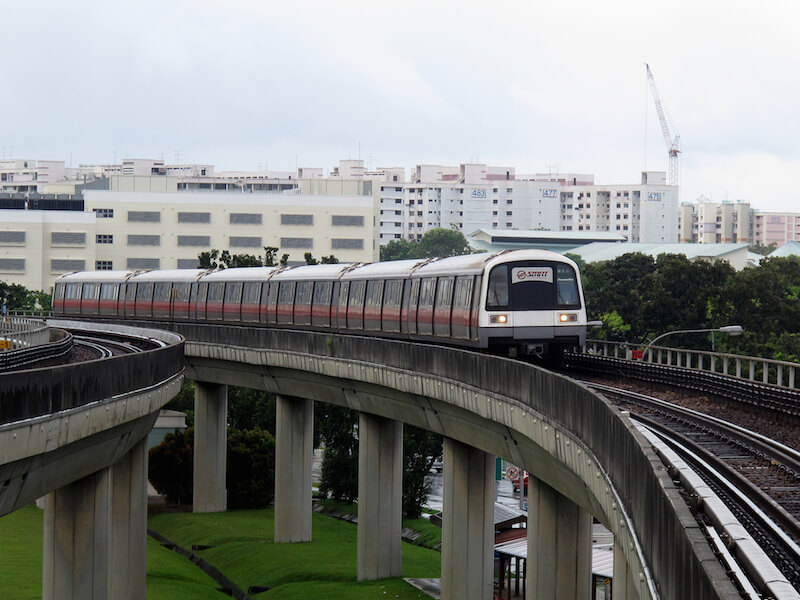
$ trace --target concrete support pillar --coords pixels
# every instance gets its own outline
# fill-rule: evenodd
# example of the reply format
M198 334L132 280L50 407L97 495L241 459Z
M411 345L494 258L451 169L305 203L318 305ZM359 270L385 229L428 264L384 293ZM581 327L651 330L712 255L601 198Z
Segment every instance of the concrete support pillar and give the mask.
M224 512L227 508L226 471L227 445L227 385L195 381L195 405L193 488L193 513L215 512Z
M109 569L110 520L109 516L110 470L104 469L57 490L45 497L43 537L43 571L42 600L97 600L107 598L107 576Z
M539 480L529 476L527 590L527 600L584 600L590 597L592 584L592 517L570 500Z
M373 580L401 575L402 486L403 460L403 422L367 414L361 413L359 419L358 527L357 540L357 580Z
M442 544L442 571L441 578L442 600L488 600L492 598L493 590L494 497L494 458L482 451L454 440L445 438L444 444L443 519Z
M312 479L311 472L313 456L313 400L276 396L276 440L274 542L279 543L307 542L312 540Z
M44 498L43 564L42 596L44 600L144 600L146 595L147 443L146 437L116 464L59 489Z
M638 593L634 584L630 569L621 547L615 541L614 546L614 562L612 584L612 600L638 600Z
M112 542L109 549L110 599L144 600L146 596L147 538L147 502L148 438L145 437L121 460L111 467L111 520Z

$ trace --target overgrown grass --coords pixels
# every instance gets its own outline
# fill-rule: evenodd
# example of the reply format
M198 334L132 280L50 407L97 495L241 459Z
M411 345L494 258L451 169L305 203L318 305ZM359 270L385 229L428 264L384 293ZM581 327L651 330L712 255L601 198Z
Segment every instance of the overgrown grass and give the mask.
M423 598L427 596L401 580L384 580L372 582L356 582L356 543L357 529L354 525L315 513L312 517L312 542L300 544L273 544L274 514L271 509L208 514L164 514L151 517L149 526L181 546L209 545L214 547L198 553L246 590L253 585L269 587L269 591L257 595L258 598L385 598L384 592L398 598ZM439 577L441 555L429 549L402 544L403 577Z
M423 518L416 519L403 519L403 527L411 529L419 533L421 535L416 539L416 543L427 548L435 548L441 545L442 537L442 529L436 525L432 524L429 519Z

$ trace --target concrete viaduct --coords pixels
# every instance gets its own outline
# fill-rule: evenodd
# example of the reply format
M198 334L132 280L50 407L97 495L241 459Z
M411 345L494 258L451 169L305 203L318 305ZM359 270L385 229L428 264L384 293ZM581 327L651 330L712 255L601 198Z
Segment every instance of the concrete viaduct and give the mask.
M360 412L358 548L357 573L360 580L400 575L402 427L405 422L437 432L445 437L442 569L442 599L490 599L493 586L493 549L494 455L504 458L530 471L529 495L527 594L530 599L586 600L591 594L591 517L603 523L615 536L614 600L739 598L737 593L662 464L628 418L595 393L565 377L529 365L458 349L375 338L215 325L157 323L185 337L186 376L196 381L195 420L194 510L201 513L226 510L225 469L227 384L277 393L275 542L286 543L311 541L311 475L313 400L347 406ZM145 466L141 441L120 462L108 456L99 476L87 465L84 478L49 495L46 514L45 560L48 552L48 536L83 519L83 502L115 491L117 463L139 487ZM116 585L119 566L111 554L104 566L111 572L104 588L112 592L70 596L85 598L144 598L134 587ZM80 582L82 572L74 563L62 579ZM117 516L122 505L94 503ZM27 501L49 490L40 486L21 498ZM141 419L140 426L149 428L155 413ZM66 501L57 501L64 489L70 490ZM99 579L99 569L86 567ZM120 535L139 536L139 530Z

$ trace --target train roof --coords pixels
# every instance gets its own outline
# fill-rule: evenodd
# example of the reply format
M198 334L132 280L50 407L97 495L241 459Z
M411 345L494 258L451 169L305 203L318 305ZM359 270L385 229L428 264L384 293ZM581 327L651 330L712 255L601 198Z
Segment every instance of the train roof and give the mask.
M367 263L357 266L343 274L342 280L360 279L397 278L409 276L416 267L425 263L429 259L412 259L408 260L403 260L371 263Z
M333 280L337 279L346 271L355 265L351 263L337 263L333 264L303 265L283 270L272 278L278 280L300 280L329 279Z
M64 282L98 282L117 281L121 282L126 280L136 273L136 271L122 271L124 270L108 271L105 270L101 271L89 271L66 273L60 276L56 280L57 283Z
M196 280L209 271L206 269L171 269L169 270L155 270L136 273L132 278L133 282L162 281L185 282L191 282Z
M266 281L284 268L282 267L276 267L245 267L231 268L210 272L202 277L202 281L214 282L215 281Z

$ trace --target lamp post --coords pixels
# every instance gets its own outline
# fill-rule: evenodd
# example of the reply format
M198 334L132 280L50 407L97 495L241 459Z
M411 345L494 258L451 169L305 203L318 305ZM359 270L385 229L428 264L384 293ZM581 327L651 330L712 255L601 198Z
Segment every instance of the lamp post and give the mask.
M643 356L648 353L651 346L656 342L670 335L693 333L706 333L710 332L712 335L712 350L715 350L714 333L719 332L734 336L739 335L743 332L743 328L739 325L730 325L717 328L686 330L676 330L667 332L658 336L648 343L643 352ZM649 354L647 354L648 358L649 360Z

